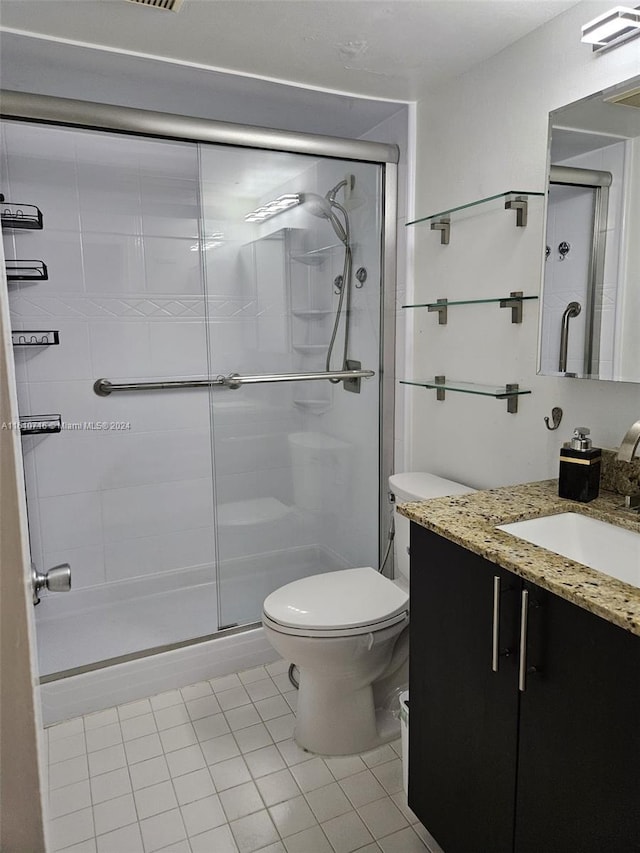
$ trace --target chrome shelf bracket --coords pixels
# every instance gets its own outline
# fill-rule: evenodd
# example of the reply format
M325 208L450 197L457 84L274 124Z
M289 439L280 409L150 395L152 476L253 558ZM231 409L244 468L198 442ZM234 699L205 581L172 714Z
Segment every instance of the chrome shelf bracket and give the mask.
M505 201L505 209L516 210L516 227L526 227L528 219L528 196L517 196L513 199L509 199Z
M522 299L523 295L523 291L511 291L509 299L501 300L499 304L500 308L511 308L511 323L516 324L521 324L523 317L523 303Z
M428 305L428 313L434 312L438 312L438 321L439 325L447 325L448 316L447 309L448 301L445 297L444 299L437 299L437 305Z
M503 396L507 399L507 412L515 415L518 411L518 394L509 392L517 392L519 389L519 385L517 384L506 384L505 388L507 393Z
M430 227L432 231L440 231L440 241L442 245L448 245L450 241L451 222L449 218L443 218L443 219L431 222Z

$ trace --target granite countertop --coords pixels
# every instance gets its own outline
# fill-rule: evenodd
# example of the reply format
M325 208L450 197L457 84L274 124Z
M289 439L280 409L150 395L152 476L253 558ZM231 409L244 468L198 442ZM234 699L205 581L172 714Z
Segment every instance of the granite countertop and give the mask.
M593 502L581 503L558 498L556 479L538 482L498 488L462 495L401 504L397 512L426 528L620 627L640 636L640 589L557 554L496 529L497 525L564 512L576 512L640 533L640 515L619 509L624 499L617 493L602 492Z

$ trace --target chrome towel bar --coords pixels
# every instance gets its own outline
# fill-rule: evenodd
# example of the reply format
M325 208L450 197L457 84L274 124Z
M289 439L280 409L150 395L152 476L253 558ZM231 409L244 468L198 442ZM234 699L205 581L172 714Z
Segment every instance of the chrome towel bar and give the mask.
M165 380L122 383L114 383L105 378L97 379L93 386L94 392L99 396L109 396L112 392L131 391L147 391L189 388L218 387L237 389L243 385L282 382L327 380L346 381L373 377L376 373L371 370L356 369L350 370L301 373L266 374L245 376L234 374L203 379Z

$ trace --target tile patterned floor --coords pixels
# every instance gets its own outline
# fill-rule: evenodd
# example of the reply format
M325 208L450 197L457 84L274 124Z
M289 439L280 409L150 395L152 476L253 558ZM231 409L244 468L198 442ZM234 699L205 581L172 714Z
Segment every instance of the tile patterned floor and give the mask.
M402 783L399 741L358 756L322 758L302 751L292 740L296 691L291 689L284 661L165 693L48 727L51 850L69 853L296 853L421 853L439 850L407 806Z

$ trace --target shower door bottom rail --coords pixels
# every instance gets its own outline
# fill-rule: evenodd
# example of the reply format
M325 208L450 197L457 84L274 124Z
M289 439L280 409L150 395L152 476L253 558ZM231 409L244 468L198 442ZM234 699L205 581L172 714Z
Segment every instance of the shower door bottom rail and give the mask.
M372 377L376 374L373 370L360 369L298 373L267 374L253 375L241 375L233 373L226 376L219 375L211 378L170 380L157 380L121 383L115 383L105 378L97 379L93 386L94 392L99 396L108 396L113 392L170 390L174 389L219 387L235 390L244 385L282 382L327 380L337 382L355 380Z

